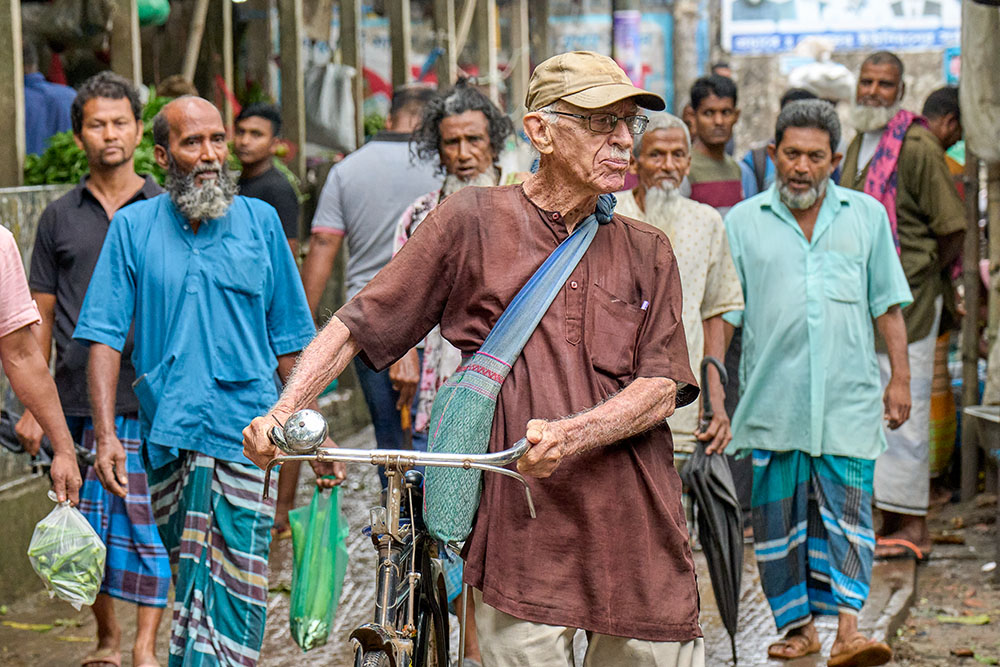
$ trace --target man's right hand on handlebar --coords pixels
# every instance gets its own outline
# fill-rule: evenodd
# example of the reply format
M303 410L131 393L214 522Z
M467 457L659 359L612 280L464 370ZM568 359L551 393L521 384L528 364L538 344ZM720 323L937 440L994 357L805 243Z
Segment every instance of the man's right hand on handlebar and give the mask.
M242 432L243 436L244 454L252 462L263 470L270 461L283 453L271 443L267 432L274 426L282 427L292 413L279 410L274 410L264 416L255 418ZM332 463L310 461L317 478L317 487L328 488L341 484L346 476L346 466L341 462ZM336 443L328 437L322 445L326 448L337 447ZM333 479L323 478L331 475Z

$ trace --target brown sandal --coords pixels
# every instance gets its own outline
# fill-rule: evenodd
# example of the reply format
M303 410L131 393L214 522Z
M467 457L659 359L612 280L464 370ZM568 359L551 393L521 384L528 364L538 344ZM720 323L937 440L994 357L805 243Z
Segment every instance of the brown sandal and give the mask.
M859 633L849 640L844 650L834 656L832 653L828 663L828 667L873 667L886 664L892 660L892 652L888 645L883 642L868 638Z
M774 658L785 660L790 660L800 658L814 653L818 653L822 648L817 636L810 637L803 633L790 635L772 644L768 648L768 656ZM787 653L782 650L792 649L794 653Z

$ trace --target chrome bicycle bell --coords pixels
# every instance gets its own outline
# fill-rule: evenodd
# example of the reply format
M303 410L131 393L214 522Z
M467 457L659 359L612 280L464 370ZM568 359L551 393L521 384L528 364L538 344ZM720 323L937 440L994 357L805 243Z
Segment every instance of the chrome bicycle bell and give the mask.
M285 447L278 447L291 454L311 454L321 447L328 434L328 428L325 418L319 412L309 409L303 409L291 415L286 422L284 428L284 441Z

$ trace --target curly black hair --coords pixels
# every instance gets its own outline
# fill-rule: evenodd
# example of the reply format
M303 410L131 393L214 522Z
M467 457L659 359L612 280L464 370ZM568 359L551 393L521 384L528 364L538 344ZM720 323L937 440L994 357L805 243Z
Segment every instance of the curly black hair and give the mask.
M470 111L480 111L486 116L490 143L496 162L508 139L514 132L513 122L484 95L462 78L444 94L432 100L425 105L419 126L413 132L411 138L411 151L418 159L437 162L441 145L440 124L443 119ZM439 170L445 170L443 164Z

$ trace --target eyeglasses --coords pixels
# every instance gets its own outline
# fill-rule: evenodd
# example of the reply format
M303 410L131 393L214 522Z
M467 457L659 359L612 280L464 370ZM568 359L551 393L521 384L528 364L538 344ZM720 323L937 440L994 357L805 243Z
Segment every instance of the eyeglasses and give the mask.
M608 113L600 113L589 115L584 115L551 110L547 110L548 113L566 116L588 121L588 126L591 131L598 134L608 134L614 131L619 121L624 121L626 127L631 135L638 135L644 132L650 119L643 115L632 115L621 117Z

